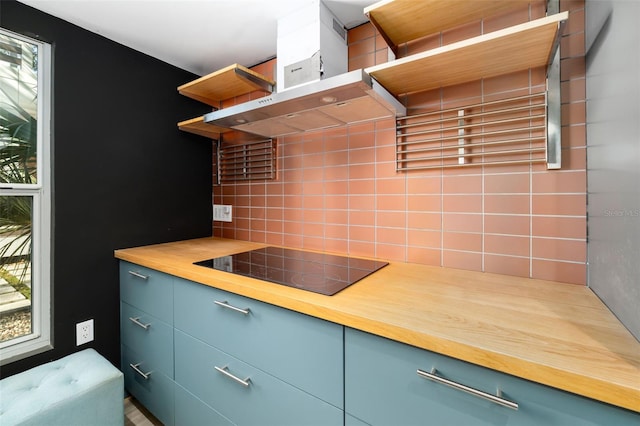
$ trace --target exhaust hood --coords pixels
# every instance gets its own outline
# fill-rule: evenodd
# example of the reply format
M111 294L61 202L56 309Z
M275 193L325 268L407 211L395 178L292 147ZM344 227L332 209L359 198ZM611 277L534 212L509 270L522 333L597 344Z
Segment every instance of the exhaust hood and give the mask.
M346 40L346 31L343 25L321 0L304 0L298 10L278 20L277 35L277 77L276 92L262 98L212 112L204 116L204 122L218 126L255 134L265 137L273 137L345 125L351 123L405 115L406 111L403 105L366 73L361 69L348 72L348 52Z
M204 122L225 128L229 128L268 137L274 137L339 126L351 123L406 115L406 108L363 70L359 69L332 77L303 85L281 92L209 113L204 116Z

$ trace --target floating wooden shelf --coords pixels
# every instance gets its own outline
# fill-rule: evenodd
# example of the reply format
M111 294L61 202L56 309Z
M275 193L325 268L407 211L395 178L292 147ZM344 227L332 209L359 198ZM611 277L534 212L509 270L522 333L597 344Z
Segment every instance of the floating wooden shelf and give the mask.
M229 131L229 129L220 127L213 125L204 123L204 116L189 119L178 123L178 127L180 130L192 133L212 139L219 140L220 134L226 131Z
M239 64L234 64L224 68L185 84L178 87L179 93L183 95L215 107L219 107L220 101L259 90L263 90L271 93L276 82Z
M365 70L390 92L396 96L469 82L483 78L487 78L535 67L548 65L555 50L558 34L559 24L569 18L567 11L451 44L371 67Z
M452 0L443 1L439 0L383 0L364 9L365 14L393 50L400 44L487 17L526 7L530 3L543 2L543 0Z
M237 63L229 66L178 87L178 92L183 95L199 101L214 107L219 107L221 101L252 92L258 90L262 90L271 93L276 82ZM177 123L180 130L200 135L212 139L219 139L221 133L230 131L230 129L204 123L204 117L200 116Z

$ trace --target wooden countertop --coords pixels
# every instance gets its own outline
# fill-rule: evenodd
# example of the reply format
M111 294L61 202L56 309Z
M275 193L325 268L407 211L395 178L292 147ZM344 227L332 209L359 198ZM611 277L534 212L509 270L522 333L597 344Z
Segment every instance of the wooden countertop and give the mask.
M560 389L640 412L640 344L588 287L485 273L395 262L333 296L327 296L192 265L192 262L266 246L262 244L215 238L205 238L114 251L117 258L187 279L446 355Z

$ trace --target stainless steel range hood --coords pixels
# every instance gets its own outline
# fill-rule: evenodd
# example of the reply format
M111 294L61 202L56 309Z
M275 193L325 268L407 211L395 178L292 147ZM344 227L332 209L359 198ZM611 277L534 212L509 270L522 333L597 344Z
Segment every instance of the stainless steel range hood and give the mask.
M204 116L204 122L227 128L234 129L267 137L275 137L307 131L328 128L358 122L406 115L406 108L363 70L359 69L322 80L310 83L241 104L209 113Z
M204 116L204 122L270 138L364 121L406 115L406 108L362 69L348 72L348 50L344 26L321 0L305 0L296 11L278 19L277 33L277 92L242 104L215 111Z

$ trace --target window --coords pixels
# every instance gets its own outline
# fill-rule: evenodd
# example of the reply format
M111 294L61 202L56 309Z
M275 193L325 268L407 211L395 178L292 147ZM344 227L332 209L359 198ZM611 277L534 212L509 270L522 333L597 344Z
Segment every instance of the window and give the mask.
M10 32L0 28L0 326L0 364L4 364L51 348L50 304L51 276L50 272L51 206L50 140L51 78L50 45Z

